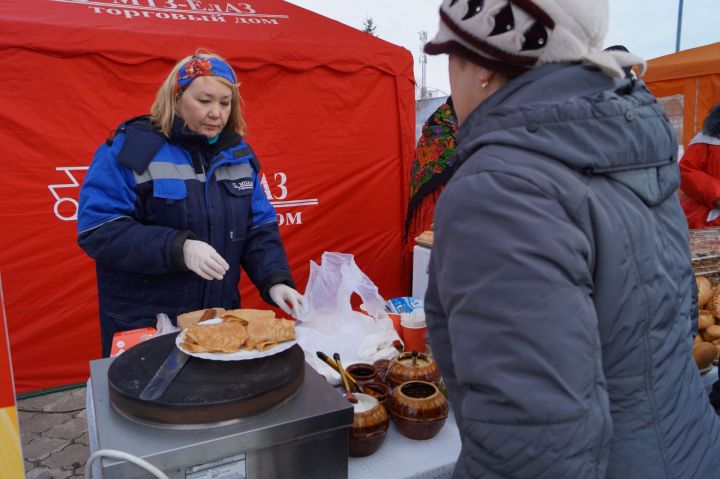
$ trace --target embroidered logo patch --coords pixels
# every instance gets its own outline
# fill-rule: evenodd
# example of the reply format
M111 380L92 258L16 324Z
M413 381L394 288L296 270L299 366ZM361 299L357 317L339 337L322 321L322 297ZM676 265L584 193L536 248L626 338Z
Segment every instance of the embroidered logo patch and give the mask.
M243 192L245 191L252 190L253 188L253 184L252 180L248 179L241 179L243 180L232 181L231 184L233 189L239 192Z

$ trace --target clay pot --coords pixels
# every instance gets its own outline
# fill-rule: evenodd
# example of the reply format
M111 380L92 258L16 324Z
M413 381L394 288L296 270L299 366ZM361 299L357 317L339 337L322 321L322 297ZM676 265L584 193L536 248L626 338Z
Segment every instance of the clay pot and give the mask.
M369 381L373 381L377 379L377 372L375 368L372 364L362 363L353 363L355 364L348 365L345 369L358 383L363 384Z
M398 386L393 390L390 400L390 411L399 432L410 439L421 440L429 439L435 436L443 426L448 415L448 403L445 397L436 385L425 381L411 381Z
M382 382L386 382L386 378L391 361L387 359L378 359L373 364L377 372L377 379Z
M352 457L362 457L371 455L378 450L385 438L389 423L389 417L385 409L374 396L357 393L353 395L359 400L354 406L355 411L353 424L349 427L349 455Z
M384 383L377 380L375 381L370 381L362 384L363 389L365 393L374 397L385 407L389 413L389 401L391 392L389 387Z
M397 356L390 364L386 381L391 389L403 383L410 381L426 381L439 386L441 379L440 371L436 363L426 354L419 353L416 358L413 358L413 353L406 352Z

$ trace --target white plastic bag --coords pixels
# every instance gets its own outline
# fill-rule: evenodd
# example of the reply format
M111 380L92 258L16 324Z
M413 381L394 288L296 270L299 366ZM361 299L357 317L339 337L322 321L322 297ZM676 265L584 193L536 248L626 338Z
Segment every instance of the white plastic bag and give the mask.
M180 329L172 324L168 316L164 312L156 315L157 320L156 327L157 333L153 336L162 336L162 335L180 331Z
M378 359L390 359L398 353L391 343L400 339L384 309L385 302L374 283L363 273L355 263L352 255L339 253L325 252L322 256L321 265L311 261L309 278L305 291L303 305L299 315L296 330L297 340L305 352L307 362L332 383L338 384L340 380L339 375L317 357L316 352L320 351L332 357L335 352L339 353L344 366L357 362L373 362ZM362 307L368 314L359 313L351 309L351 295L356 292L362 299Z

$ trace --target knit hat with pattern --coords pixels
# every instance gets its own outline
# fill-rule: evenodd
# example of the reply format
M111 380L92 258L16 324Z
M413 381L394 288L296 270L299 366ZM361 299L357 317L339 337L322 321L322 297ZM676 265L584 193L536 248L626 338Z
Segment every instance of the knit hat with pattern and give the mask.
M440 26L437 35L424 46L427 54L457 54L488 69L509 77L515 77L535 67L546 63L579 61L596 66L612 76L623 77L623 67L639 64L642 73L646 64L643 60L627 52L616 51L602 52L602 46L608 26L609 8L607 0L444 0L440 8Z

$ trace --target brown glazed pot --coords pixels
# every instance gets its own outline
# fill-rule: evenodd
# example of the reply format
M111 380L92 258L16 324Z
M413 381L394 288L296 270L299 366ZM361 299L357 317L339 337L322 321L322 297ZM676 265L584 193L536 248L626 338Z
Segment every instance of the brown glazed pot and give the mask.
M443 426L448 415L448 403L445 397L436 385L425 381L412 381L400 385L393 390L390 400L390 411L399 432L410 439L420 440L429 439L435 436Z
M389 424L389 417L385 409L376 398L367 394L356 393L355 396L358 400L358 403L354 405L355 409L354 420L349 429L349 455L352 457L361 457L368 456L376 452L384 441Z
M386 381L391 389L403 383L410 381L424 381L439 385L441 380L441 375L436 363L426 354L418 353L415 361L413 361L413 355L409 352L405 352L394 358L389 367Z
M356 363L348 365L345 369L358 383L362 385L366 382L373 381L377 379L377 372L375 368L372 364L364 363Z
M386 382L386 379L389 367L391 361L387 359L378 359L373 364L377 372L377 380L382 382Z
M389 387L384 383L378 380L374 381L370 381L362 384L363 389L365 393L374 397L384 406L389 414L389 401L391 392Z

